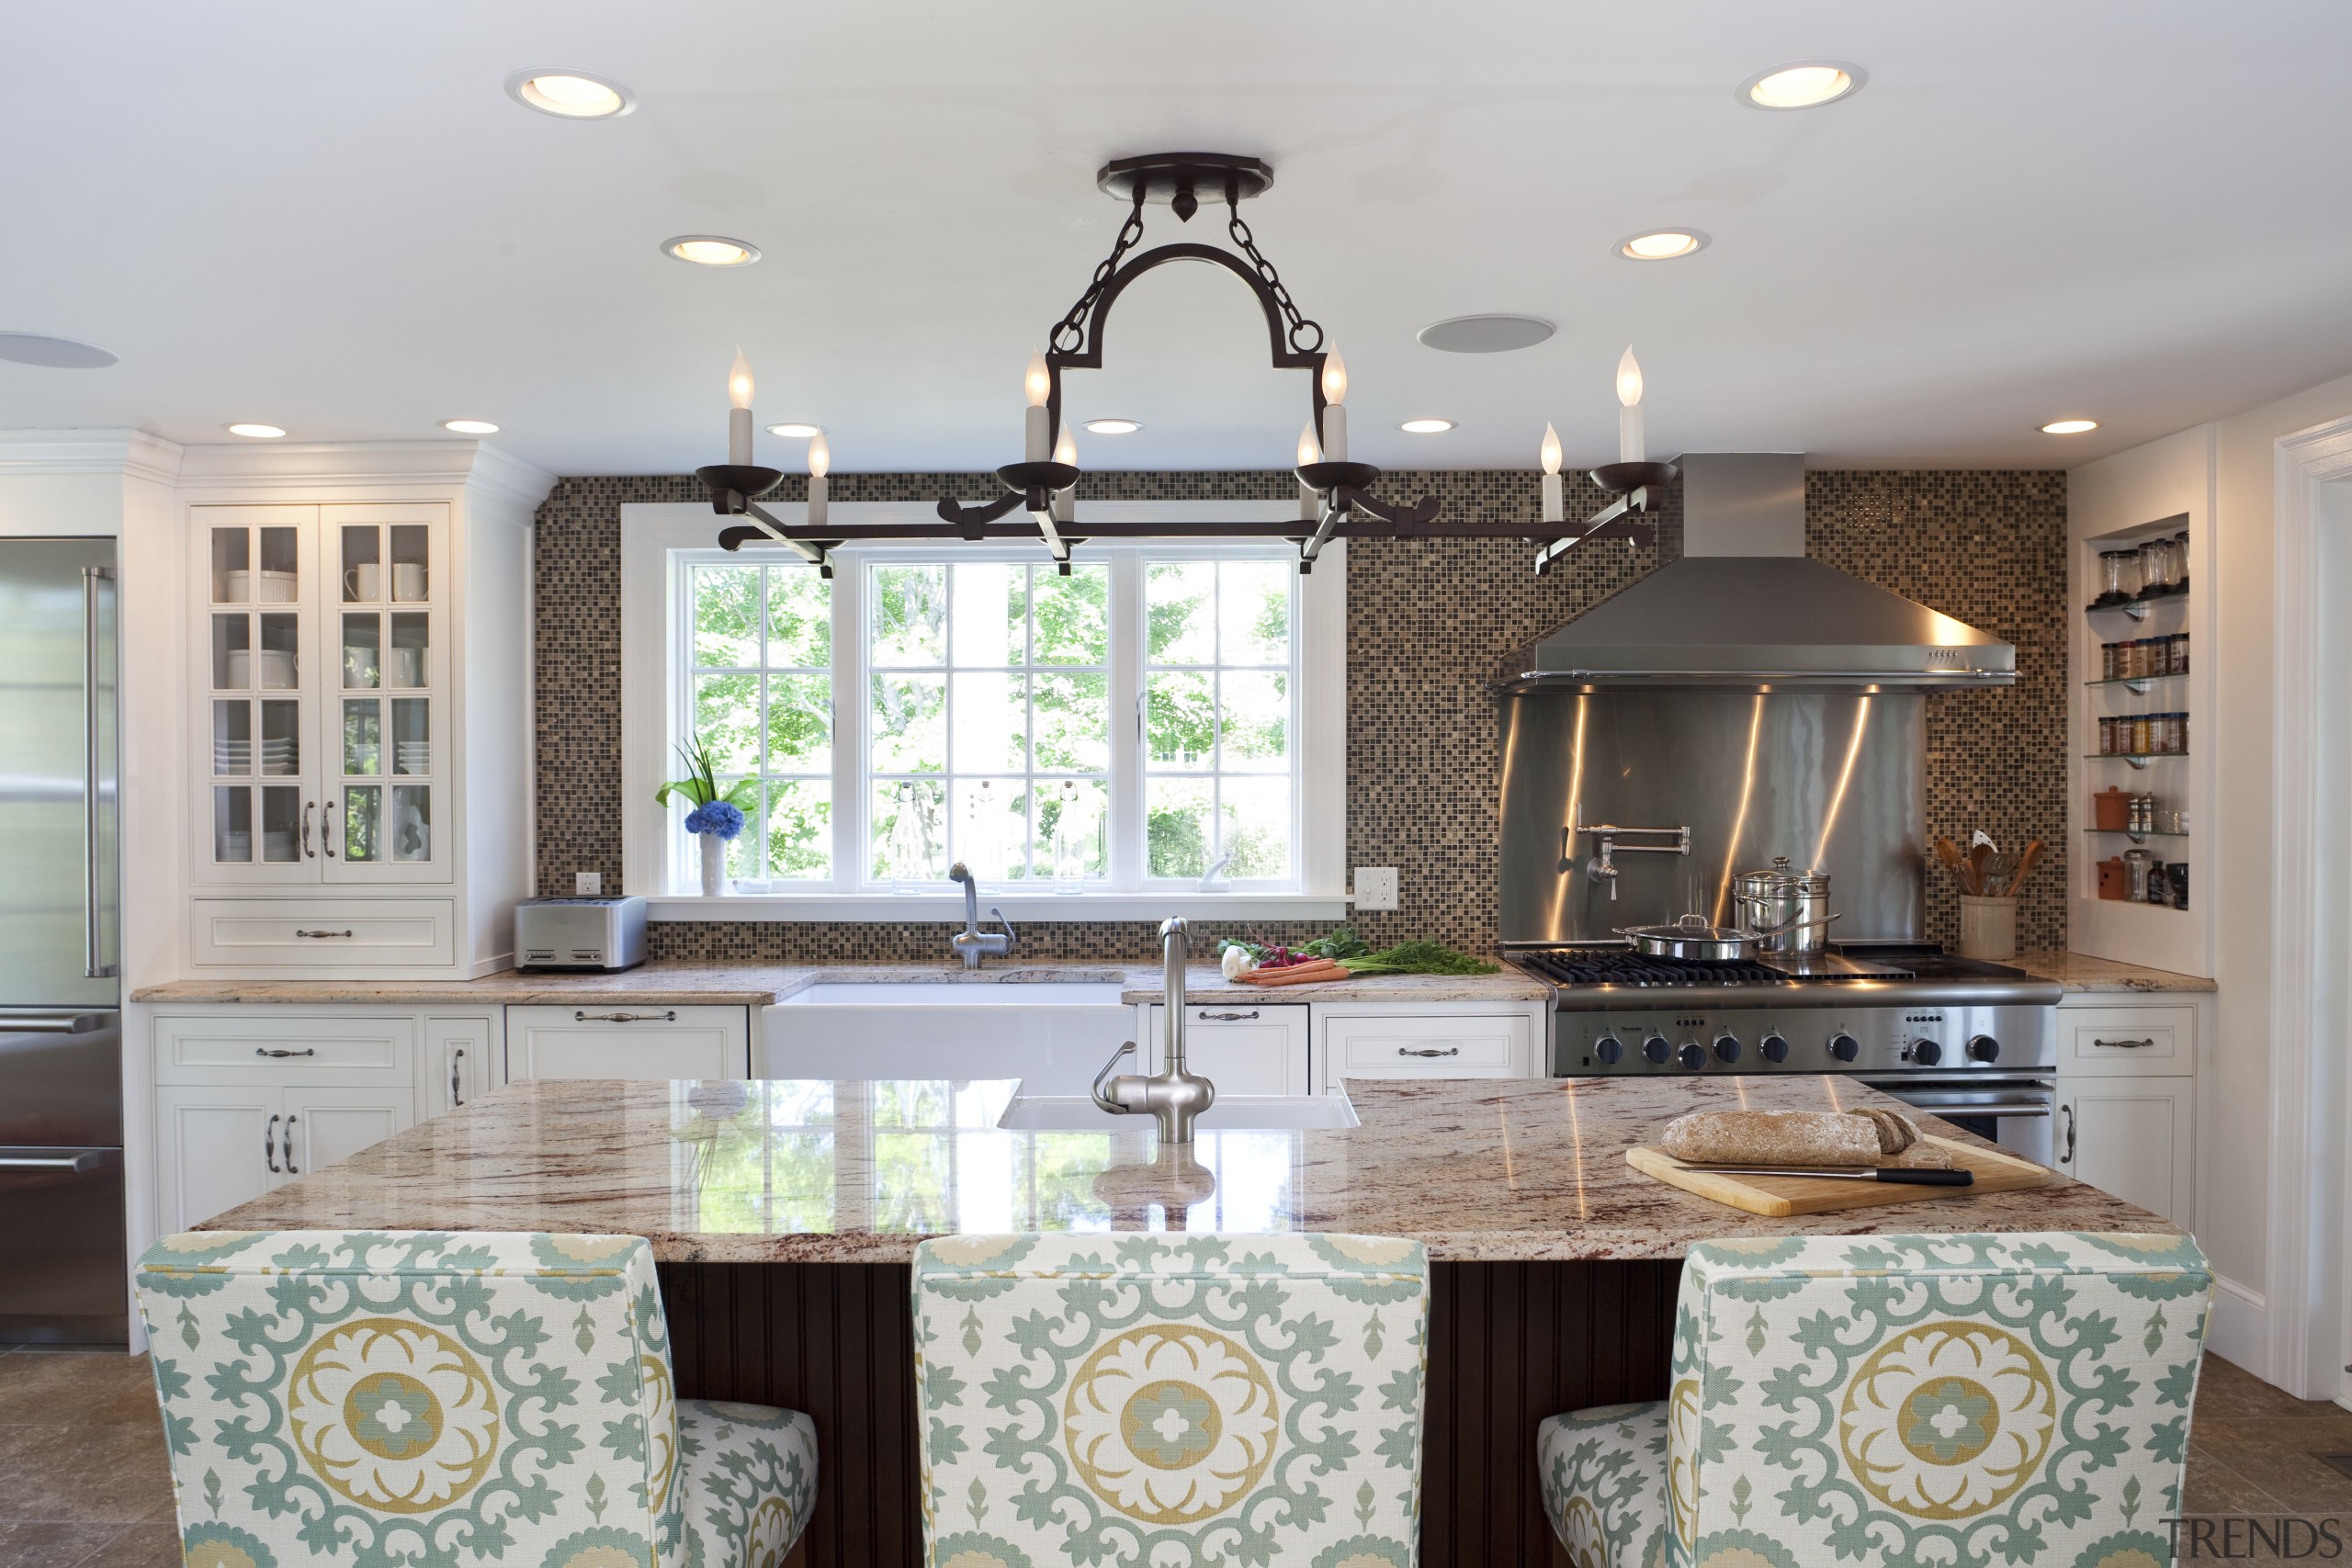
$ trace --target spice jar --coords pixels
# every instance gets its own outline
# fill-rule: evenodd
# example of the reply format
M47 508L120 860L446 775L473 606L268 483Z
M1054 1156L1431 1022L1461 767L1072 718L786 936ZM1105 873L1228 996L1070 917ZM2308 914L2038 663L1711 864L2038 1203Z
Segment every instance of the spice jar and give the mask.
M2102 716L2098 721L2098 751L2100 755L2112 755L2117 751L2116 739L2117 721L2112 716Z
M2119 645L2111 643L2103 643L2100 649L2101 660L2100 680L2113 680L2117 678L2117 670Z
M2189 634L2186 632L2174 634L2169 639L2170 649L2168 662L2168 673L2184 674L2189 672Z
M2124 750L2133 755L2148 755L2153 750L2153 737L2150 715L2143 714L2130 716L2130 739Z

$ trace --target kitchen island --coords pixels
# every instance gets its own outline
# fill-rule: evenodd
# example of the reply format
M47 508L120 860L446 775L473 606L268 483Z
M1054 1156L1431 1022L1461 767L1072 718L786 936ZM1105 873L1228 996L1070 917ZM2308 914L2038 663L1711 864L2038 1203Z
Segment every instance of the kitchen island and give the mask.
M922 1236L1025 1230L1340 1231L1415 1236L1435 1260L1424 1483L1423 1562L1434 1567L1549 1561L1532 1451L1536 1422L1568 1408L1663 1394L1680 1256L1709 1237L1918 1231L2171 1230L2156 1217L2062 1177L2050 1187L1774 1221L1728 1210L1639 1176L1623 1156L1685 1110L1893 1102L1858 1086L1813 1077L1717 1082L1631 1078L1350 1084L1360 1126L1306 1130L1204 1130L1190 1162L1162 1157L1148 1122L1109 1121L1081 1132L1004 1132L997 1127L1014 1086L998 1081L519 1082L216 1217L207 1228L543 1230L646 1235L660 1263L681 1393L792 1405L817 1418L825 1479L808 1542L813 1564L912 1564L922 1558L907 1260Z

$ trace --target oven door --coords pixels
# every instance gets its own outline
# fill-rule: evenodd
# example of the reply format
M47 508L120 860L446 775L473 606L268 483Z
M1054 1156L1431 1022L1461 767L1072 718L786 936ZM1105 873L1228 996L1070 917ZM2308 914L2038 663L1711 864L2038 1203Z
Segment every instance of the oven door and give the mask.
M1968 1071L1960 1073L1918 1073L1867 1076L1859 1080L1928 1113L1940 1117L2017 1155L2045 1166L2052 1164L2055 1081L2046 1077Z

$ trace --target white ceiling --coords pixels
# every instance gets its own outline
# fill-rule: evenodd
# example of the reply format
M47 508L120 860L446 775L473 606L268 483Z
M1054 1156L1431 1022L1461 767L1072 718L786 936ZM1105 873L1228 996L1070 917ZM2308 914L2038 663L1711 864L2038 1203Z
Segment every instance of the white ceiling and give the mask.
M1186 4L534 0L368 6L12 5L0 69L0 328L94 340L123 356L105 371L0 367L0 427L134 425L179 442L221 442L226 421L266 420L306 440L426 438L450 415L499 421L501 446L562 474L678 471L723 457L725 370L741 344L760 376L759 417L828 425L837 470L987 468L1019 457L1021 368L1107 248L1122 213L1092 183L1105 158L1182 146L1250 152L1276 164L1275 190L1245 209L1263 247L1350 361L1354 455L1389 465L1529 467L1548 418L1576 465L1614 457L1612 367L1629 341L1646 367L1652 449L1805 449L1818 465L2068 465L2352 370L2352 182L2344 178L2352 8L2332 0L1774 4L1193 0ZM1286 467L1306 400L1304 374L1270 372L1255 306L1221 271L1159 271L1121 300L1105 372L1072 377L1072 413L1141 417L1142 434L1082 440L1081 461L1101 468ZM526 111L502 93L510 72L550 64L607 73L639 95L627 118L571 123ZM1871 81L1851 101L1801 114L1744 108L1732 89L1758 69L1821 54L1860 62ZM1516 355L1448 356L1414 341L1431 320L1495 310L1548 316L1558 335ZM695 231L747 237L766 259L736 272L689 267L658 253L662 237ZM1693 259L1640 265L1613 255L1616 239L1674 224L1713 236ZM2105 422L2093 435L2059 441L2033 427L2078 412ZM1450 435L1408 437L1395 423L1431 412L1461 422ZM761 458L792 467L798 446L761 435ZM1210 210L1185 238L1222 238ZM1148 240L1181 232L1155 208Z

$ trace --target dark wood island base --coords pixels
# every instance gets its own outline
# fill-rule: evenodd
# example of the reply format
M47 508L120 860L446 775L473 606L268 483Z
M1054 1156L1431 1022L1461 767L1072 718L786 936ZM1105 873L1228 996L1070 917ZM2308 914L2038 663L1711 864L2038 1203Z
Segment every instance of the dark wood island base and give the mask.
M1552 1540L1537 1491L1534 1433L1543 1418L1574 1408L1665 1396L1679 1260L1439 1262L1434 1264L1420 1557L1425 1568L1549 1564ZM816 1514L805 1543L810 1568L913 1568L922 1557L909 1265L889 1263L666 1263L660 1266L680 1395L775 1404L808 1412L817 1422L821 1469Z

